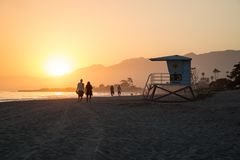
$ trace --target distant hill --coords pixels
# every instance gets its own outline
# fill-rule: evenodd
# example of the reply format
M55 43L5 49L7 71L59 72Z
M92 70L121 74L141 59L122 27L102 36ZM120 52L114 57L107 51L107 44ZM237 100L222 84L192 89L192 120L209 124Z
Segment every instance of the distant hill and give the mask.
M120 80L126 79L130 76L133 80L136 86L143 87L149 74L155 72L167 72L167 67L165 62L154 62L142 57L137 58L127 59L115 65L109 66L97 65L93 65L85 68L81 68L75 71L60 78L54 78L44 79L24 77L15 77L10 79L6 78L1 78L0 89L15 88L15 90L28 89L51 88L56 88L75 87L80 78L83 78L85 85L87 81L91 81L94 86L98 86L101 84L116 84L120 82ZM240 61L240 50L226 50L224 51L217 51L201 54L189 53L184 55L192 58L192 67L196 67L199 73L199 78L204 71L206 77L210 77L214 68L216 68L221 71L219 77L226 77L226 71L232 71L233 65ZM13 87L10 82L16 81L16 80L20 82ZM31 84L31 86L27 85L34 80L37 84Z
M199 71L200 76L202 72L204 72L206 77L209 77L214 74L213 73L214 68L216 68L221 71L219 75L221 77L226 77L226 72L229 71L229 73L232 69L234 64L235 64L240 61L240 50L227 50L223 51L218 51L210 52L202 54L196 55L198 54L191 53L184 55L192 58L192 66L197 68Z
M159 70L165 70L166 66L162 62L161 64L152 62L147 59L141 57L139 58L128 59L123 61L118 64L106 67L101 65L94 65L86 68L82 68L66 76L69 83L69 85L74 84L76 84L76 80L78 81L81 77L85 82L87 81L91 81L96 87L100 84L116 84L120 82L120 80L126 79L129 77L133 78L134 84L138 86L142 86L148 75L152 72L159 72Z
M112 84L119 83L120 80L130 77L134 80L134 84L141 87L144 86L146 80L149 74L155 72L167 72L167 67L165 62L152 62L145 58L141 57L139 58L127 59L113 66L105 67L101 65L95 65L85 68L80 69L74 72L69 75L69 82L72 83L78 79L82 77L85 81L90 80L93 84L98 85L102 83L105 84ZM221 71L219 75L221 77L226 77L226 71L232 71L233 65L240 61L240 50L226 50L224 51L218 51L201 54L198 55L194 53L189 53L184 55L192 58L192 67L196 67L199 73L199 76L201 76L201 73L204 72L206 77L210 77L213 73L214 67Z

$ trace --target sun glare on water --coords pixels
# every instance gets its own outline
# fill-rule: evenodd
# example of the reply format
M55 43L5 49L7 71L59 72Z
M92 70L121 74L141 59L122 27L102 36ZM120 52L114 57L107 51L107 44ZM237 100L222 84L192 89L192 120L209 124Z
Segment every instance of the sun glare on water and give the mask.
M47 62L45 66L47 73L52 76L61 76L70 72L72 68L71 69L71 64L70 60L65 57L53 57L51 58L50 58Z

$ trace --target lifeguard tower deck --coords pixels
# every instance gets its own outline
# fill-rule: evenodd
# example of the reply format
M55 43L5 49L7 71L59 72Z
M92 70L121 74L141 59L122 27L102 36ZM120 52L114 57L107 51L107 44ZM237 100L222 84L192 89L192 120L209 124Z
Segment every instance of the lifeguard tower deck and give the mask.
M154 61L167 61L168 73L151 73L148 77L143 93L144 98L154 101L179 101L179 99L186 101L191 101L195 99L195 98L191 85L191 58L177 55L173 55L175 56L171 56L152 58L149 60ZM174 96L176 98L169 98L170 96Z

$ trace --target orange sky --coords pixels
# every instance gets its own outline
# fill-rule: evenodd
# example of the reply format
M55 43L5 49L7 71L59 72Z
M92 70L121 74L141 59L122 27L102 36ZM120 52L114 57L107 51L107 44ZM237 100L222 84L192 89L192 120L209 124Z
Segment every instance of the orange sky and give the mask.
M202 53L215 50L235 49L239 49L240 45L240 23L239 19L240 11L240 0L100 0L6 0L0 2L0 58L1 67L0 72L1 76L19 75L40 76L47 76L47 64L49 60L59 56L65 57L70 65L70 70L95 64L111 65L132 57L146 57L159 56L165 54L182 54L190 52Z

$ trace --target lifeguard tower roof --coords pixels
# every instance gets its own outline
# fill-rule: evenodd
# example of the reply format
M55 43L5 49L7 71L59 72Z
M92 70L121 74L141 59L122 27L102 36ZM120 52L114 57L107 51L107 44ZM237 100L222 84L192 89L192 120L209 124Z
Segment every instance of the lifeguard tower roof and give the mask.
M159 57L154 58L150 58L151 61L188 61L193 60L191 58L183 56L175 55L171 56Z

